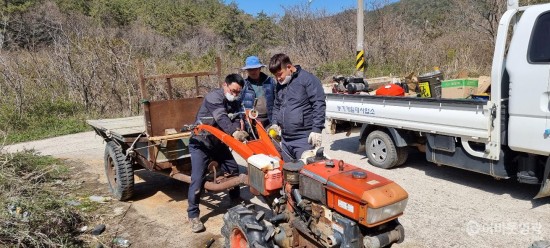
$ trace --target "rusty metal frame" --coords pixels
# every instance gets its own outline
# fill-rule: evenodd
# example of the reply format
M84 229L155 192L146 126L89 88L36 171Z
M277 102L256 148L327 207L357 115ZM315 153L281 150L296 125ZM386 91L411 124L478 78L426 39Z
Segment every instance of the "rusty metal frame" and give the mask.
M136 63L138 63L137 70L138 68L140 94L144 112L144 117L147 139L150 146L148 149L149 151L149 159L140 159L140 161L144 167L150 170L159 170L166 169L172 166L176 166L178 162L174 161L165 162L161 163L157 163L157 159L159 150L157 145L161 143L155 141L162 138L163 135L154 135L153 126L153 116L151 113L151 102L149 99L149 93L147 89L147 81L164 80L165 85L168 95L168 100L164 103L169 104L180 99L173 99L173 94L172 79L179 78L185 78L194 77L195 81L195 91L196 93L195 98L201 98L198 77L205 76L218 76L219 85L221 85L221 61L218 56L216 59L216 70L212 72L205 71L201 72L183 73L170 74L152 75L146 76L144 73L144 64L141 60ZM158 103L162 101L154 101ZM192 101L193 97L189 99Z

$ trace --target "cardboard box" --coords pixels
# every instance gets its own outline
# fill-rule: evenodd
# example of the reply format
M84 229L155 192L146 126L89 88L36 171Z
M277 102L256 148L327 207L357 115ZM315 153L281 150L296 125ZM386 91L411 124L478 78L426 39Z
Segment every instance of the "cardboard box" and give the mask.
M490 88L491 84L491 78L487 76L480 76L479 79L478 85L477 94L490 93L488 90Z
M462 99L467 98L476 93L478 88L478 79L455 79L453 80L446 80L441 82L442 94L442 98L458 99Z

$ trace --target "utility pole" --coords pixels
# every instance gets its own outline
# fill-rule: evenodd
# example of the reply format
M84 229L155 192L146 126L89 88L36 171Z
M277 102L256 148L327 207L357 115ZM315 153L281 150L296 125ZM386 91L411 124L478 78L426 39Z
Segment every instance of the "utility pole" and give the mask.
M364 77L365 75L366 62L365 61L364 40L364 20L363 22L364 14L364 9L363 0L357 0L357 35L356 60L356 75L360 77Z

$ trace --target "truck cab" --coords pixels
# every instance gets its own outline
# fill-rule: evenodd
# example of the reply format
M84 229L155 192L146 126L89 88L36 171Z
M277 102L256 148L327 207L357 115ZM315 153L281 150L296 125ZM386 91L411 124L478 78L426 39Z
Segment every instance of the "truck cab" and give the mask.
M548 120L550 116L550 15L550 4L527 8L515 28L514 35L511 41L506 63L506 70L509 76L509 86L508 97L503 97L503 103L509 103L508 111L509 116L508 125L508 146L515 151L546 156L550 155L550 124Z
M359 143L365 145L366 154L371 164L378 167L388 169L403 164L408 156L407 147L416 147L421 151L426 153L426 160L439 165L447 165L489 175L495 178L516 178L520 183L541 184L541 189L536 197L550 196L550 44L550 4L544 4L519 7L516 1L508 1L509 8L500 19L495 45L491 74L491 94L489 100L401 97L376 96L360 94L327 94L327 119L362 124Z

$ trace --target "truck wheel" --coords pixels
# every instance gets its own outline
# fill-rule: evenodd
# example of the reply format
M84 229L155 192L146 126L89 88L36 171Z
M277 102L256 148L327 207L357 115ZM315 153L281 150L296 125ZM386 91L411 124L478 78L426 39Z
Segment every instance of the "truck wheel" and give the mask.
M263 220L264 214L262 211L256 212L242 205L238 205L228 210L228 212L224 214L224 225L220 231L225 239L225 243L224 247L229 248L247 248L274 247L272 237L273 229L266 226Z
M127 200L131 198L133 194L134 180L134 174L132 165L130 161L126 160L125 155L123 155L121 148L113 141L109 141L106 145L104 159L105 170L110 190L114 196L115 199L123 201Z
M388 134L384 132L379 130L375 130L368 135L365 143L366 147L366 154L371 164L379 168L388 169L393 167L397 164L398 160L397 154L397 150L391 138Z
M397 161L395 166L400 166L404 164L407 161L409 153L408 147L397 147Z

